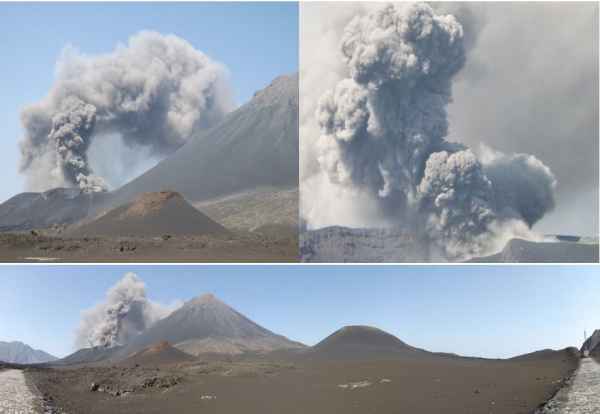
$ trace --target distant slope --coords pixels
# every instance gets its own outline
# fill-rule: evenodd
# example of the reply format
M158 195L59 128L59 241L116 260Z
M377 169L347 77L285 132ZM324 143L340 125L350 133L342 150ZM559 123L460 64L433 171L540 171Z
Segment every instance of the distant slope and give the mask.
M502 251L494 255L472 259L468 262L481 263L597 263L599 259L599 248L598 244L594 244L570 242L534 242L518 239L511 239Z
M122 347L102 347L98 346L98 347L85 348L78 350L71 354L61 359L54 362L54 365L73 365L86 364L100 362L109 360L115 357L122 349Z
M139 196L132 202L112 210L89 223L83 224L66 233L70 236L129 236L196 235L212 233L226 233L226 229L193 207L176 192L145 193Z
M15 196L0 205L0 231L17 231L47 228L57 225L72 224L86 217L95 210L94 206L105 203L110 196L106 193L83 193L78 189L59 188L41 193L22 193Z
M279 76L266 88L256 93L252 100L227 116L221 123L203 132L153 168L114 192L115 199L120 203L128 201L138 193L168 189L180 192L191 201L201 201L259 187L298 187L298 74L290 76Z
M276 334L258 325L219 300L212 295L204 295L187 302L180 308L165 318L160 320L148 329L132 340L122 352L128 355L138 351L161 341L167 341L185 352L196 355L203 353L237 354L247 352L266 352L278 349L301 348L303 345Z
M559 358L574 359L578 359L578 352L576 348L571 347L559 350L546 349L525 354L508 359L514 361L532 361L549 360L553 360Z
M311 358L339 360L392 359L409 356L413 357L419 354L434 354L413 347L405 343L398 338L384 331L374 327L366 326L346 326L335 332L314 346L306 354Z
M7 363L24 364L32 364L49 362L57 360L57 358L41 350L34 349L28 345L18 341L8 342L4 342L0 341L0 361Z

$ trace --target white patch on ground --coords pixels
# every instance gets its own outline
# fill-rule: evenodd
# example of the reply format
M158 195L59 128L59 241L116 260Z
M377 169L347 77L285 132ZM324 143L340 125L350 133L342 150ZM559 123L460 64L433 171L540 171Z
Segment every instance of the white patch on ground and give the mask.
M586 358L581 361L581 365L575 375L570 386L563 389L542 409L537 414L596 414L600 412L600 364L591 358Z
M36 407L39 406L37 398L27 385L24 374L21 370L9 369L10 370L0 371L0 413L5 414L33 414L37 412Z
M364 380L366 381L362 381L345 384L339 384L338 387L344 389L349 389L351 390L359 388L364 388L372 385L372 382L368 381Z

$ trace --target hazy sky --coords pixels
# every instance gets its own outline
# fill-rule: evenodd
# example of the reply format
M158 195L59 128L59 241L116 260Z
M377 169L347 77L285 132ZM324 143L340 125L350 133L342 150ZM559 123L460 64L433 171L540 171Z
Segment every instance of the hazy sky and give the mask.
M589 235L598 235L598 144L599 140L598 121L598 2L453 2L440 4L440 8L457 16L465 30L467 53L466 65L458 75L453 90L454 100L449 109L451 138L476 148L482 143L507 153L518 152L533 154L550 167L557 179L556 208L534 227L538 232Z
M84 54L109 53L119 43L126 43L130 36L142 30L152 30L181 37L212 58L225 64L229 68L236 101L239 105L249 100L256 91L268 85L273 78L283 74L296 72L298 65L298 21L297 4L293 3L35 3L4 3L0 4L0 26L4 34L0 39L0 52L2 59L0 66L0 123L3 127L0 142L0 174L2 181L0 188L0 202L24 190L24 180L18 173L20 155L17 143L22 135L19 114L23 106L37 101L47 94L53 80L55 63L64 47L71 44Z
M430 350L489 357L508 357L540 349L582 345L584 329L600 328L600 303L597 299L600 288L599 269L591 266L284 266L154 266L0 266L0 340L20 340L61 357L73 351L74 333L78 325L81 311L103 300L107 289L113 285L128 271L133 271L146 282L148 298L163 303L187 300L203 293L212 292L225 302L264 327L311 346L344 325L355 324L373 325L390 332L409 344Z

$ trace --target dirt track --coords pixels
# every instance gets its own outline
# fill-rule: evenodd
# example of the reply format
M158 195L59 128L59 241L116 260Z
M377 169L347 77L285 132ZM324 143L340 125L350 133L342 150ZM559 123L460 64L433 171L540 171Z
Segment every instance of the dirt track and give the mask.
M575 375L570 386L560 391L540 414L595 414L600 412L600 363L591 358L586 358L581 361L581 365Z
M28 387L23 371L15 369L0 370L0 413L5 414L21 414L38 413L40 404L39 400L33 392Z

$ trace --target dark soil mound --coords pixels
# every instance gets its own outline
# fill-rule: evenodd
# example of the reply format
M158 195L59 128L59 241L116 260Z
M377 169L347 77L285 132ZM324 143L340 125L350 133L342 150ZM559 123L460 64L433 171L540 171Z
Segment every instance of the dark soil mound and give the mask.
M401 357L426 352L417 349L408 345L396 337L384 331L377 328L366 326L346 326L335 332L314 346L308 354L314 357L330 359L383 359Z
M154 366L174 364L188 362L194 360L192 356L175 348L167 341L162 341L157 344L135 353L130 356L121 363L125 365L137 365L146 366L150 365Z
M180 235L197 235L217 233L226 233L226 229L190 205L179 193L168 191L163 191L152 193L143 193L132 202L114 209L96 219L91 222L83 224L68 232L69 236L75 237L90 236L157 236Z

